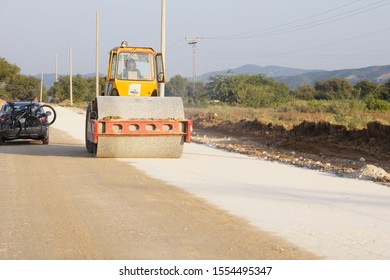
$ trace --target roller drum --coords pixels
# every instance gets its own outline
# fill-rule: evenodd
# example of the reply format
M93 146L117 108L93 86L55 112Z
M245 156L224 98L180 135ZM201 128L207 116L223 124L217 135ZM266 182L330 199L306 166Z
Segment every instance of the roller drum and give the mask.
M110 116L118 116L124 119L176 119L184 119L184 109L182 99L179 97L133 97L109 96L101 96L96 98L99 119Z
M109 118L124 120L184 120L184 109L182 99L177 97L128 97L106 96L96 97L97 112L99 120L111 119ZM122 135L120 136L99 136L95 152L96 157L108 158L180 158L183 152L184 136L130 136Z

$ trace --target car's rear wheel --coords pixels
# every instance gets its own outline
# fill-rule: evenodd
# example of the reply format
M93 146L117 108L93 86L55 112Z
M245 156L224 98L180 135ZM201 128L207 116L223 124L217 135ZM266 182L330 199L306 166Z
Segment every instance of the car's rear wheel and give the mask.
M49 144L49 128L47 127L42 129L44 130L43 135L39 140L40 140L43 142L41 143L45 145Z
M49 144L49 136L45 136L42 140L42 143L45 145Z

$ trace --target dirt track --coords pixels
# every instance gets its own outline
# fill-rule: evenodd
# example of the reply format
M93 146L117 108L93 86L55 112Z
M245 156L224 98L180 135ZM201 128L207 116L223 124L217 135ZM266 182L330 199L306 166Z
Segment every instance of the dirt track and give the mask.
M51 133L51 144L46 146L39 143L7 144L0 147L0 177L2 181L0 188L0 259L311 259L317 257L298 249L284 241L254 228L244 221L230 215L183 191L150 178L131 167L112 159L96 159L91 157L79 143L63 133L53 129Z

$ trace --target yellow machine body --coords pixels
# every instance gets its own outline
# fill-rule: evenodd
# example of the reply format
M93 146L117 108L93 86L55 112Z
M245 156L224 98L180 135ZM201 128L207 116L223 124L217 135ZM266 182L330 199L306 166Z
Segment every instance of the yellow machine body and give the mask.
M85 139L88 152L94 153L96 157L133 158L178 158L182 156L184 142L190 142L192 130L192 122L184 118L183 100L179 97L160 97L158 89L160 83L165 83L165 77L162 56L151 48L137 47L130 47L123 42L120 47L112 49L109 54L109 64L105 83L102 89L101 96L97 96L88 106L86 114L86 120Z
M152 48L144 47L130 47L125 44L120 47L115 48L110 51L108 69L102 95L107 96L159 96L158 91L158 83L162 83L165 82L163 65L161 53L155 52ZM129 69L128 67L129 61L135 62L135 69Z

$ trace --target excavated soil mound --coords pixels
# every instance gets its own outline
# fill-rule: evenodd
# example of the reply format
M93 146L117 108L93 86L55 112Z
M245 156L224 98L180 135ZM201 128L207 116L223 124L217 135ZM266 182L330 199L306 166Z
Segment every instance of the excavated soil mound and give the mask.
M236 123L220 120L216 114L197 114L189 118L193 120L195 136L200 136L197 142L211 144L226 149L256 156L263 154L268 159L277 160L301 166L320 169L326 171L333 171L338 174L344 173L349 176L353 173L356 178L369 178L376 181L390 182L390 178L386 172L390 172L390 126L377 122L371 122L367 124L367 128L351 130L344 126L322 121L316 122L304 121L289 130L282 126L263 122L257 119L253 120L242 120ZM374 170L374 167L384 171Z
M221 122L215 114L198 114L193 117L194 127L207 128L211 128L216 131L234 134L234 136L246 136L251 135L255 136L264 135L275 135L279 140L284 139L287 141L299 140L315 142L319 141L318 144L325 145L328 143L351 146L352 149L357 150L362 149L362 146L368 146L363 149L373 152L390 153L390 126L382 124L379 122L371 122L367 124L367 128L359 130L349 130L346 126L329 123L324 121L314 122L304 121L300 124L295 126L290 130L280 125L275 125L271 123L266 124L257 119L253 120L242 120L236 123L228 121Z
M321 121L317 122L313 122L303 121L302 123L298 125L293 127L291 133L297 136L312 136L331 135L340 134L345 135L346 131L347 133L347 129L345 126L332 124L328 122Z
M367 124L367 136L371 138L374 138L379 141L384 141L389 143L390 139L390 126L381 124L380 122L371 122Z

